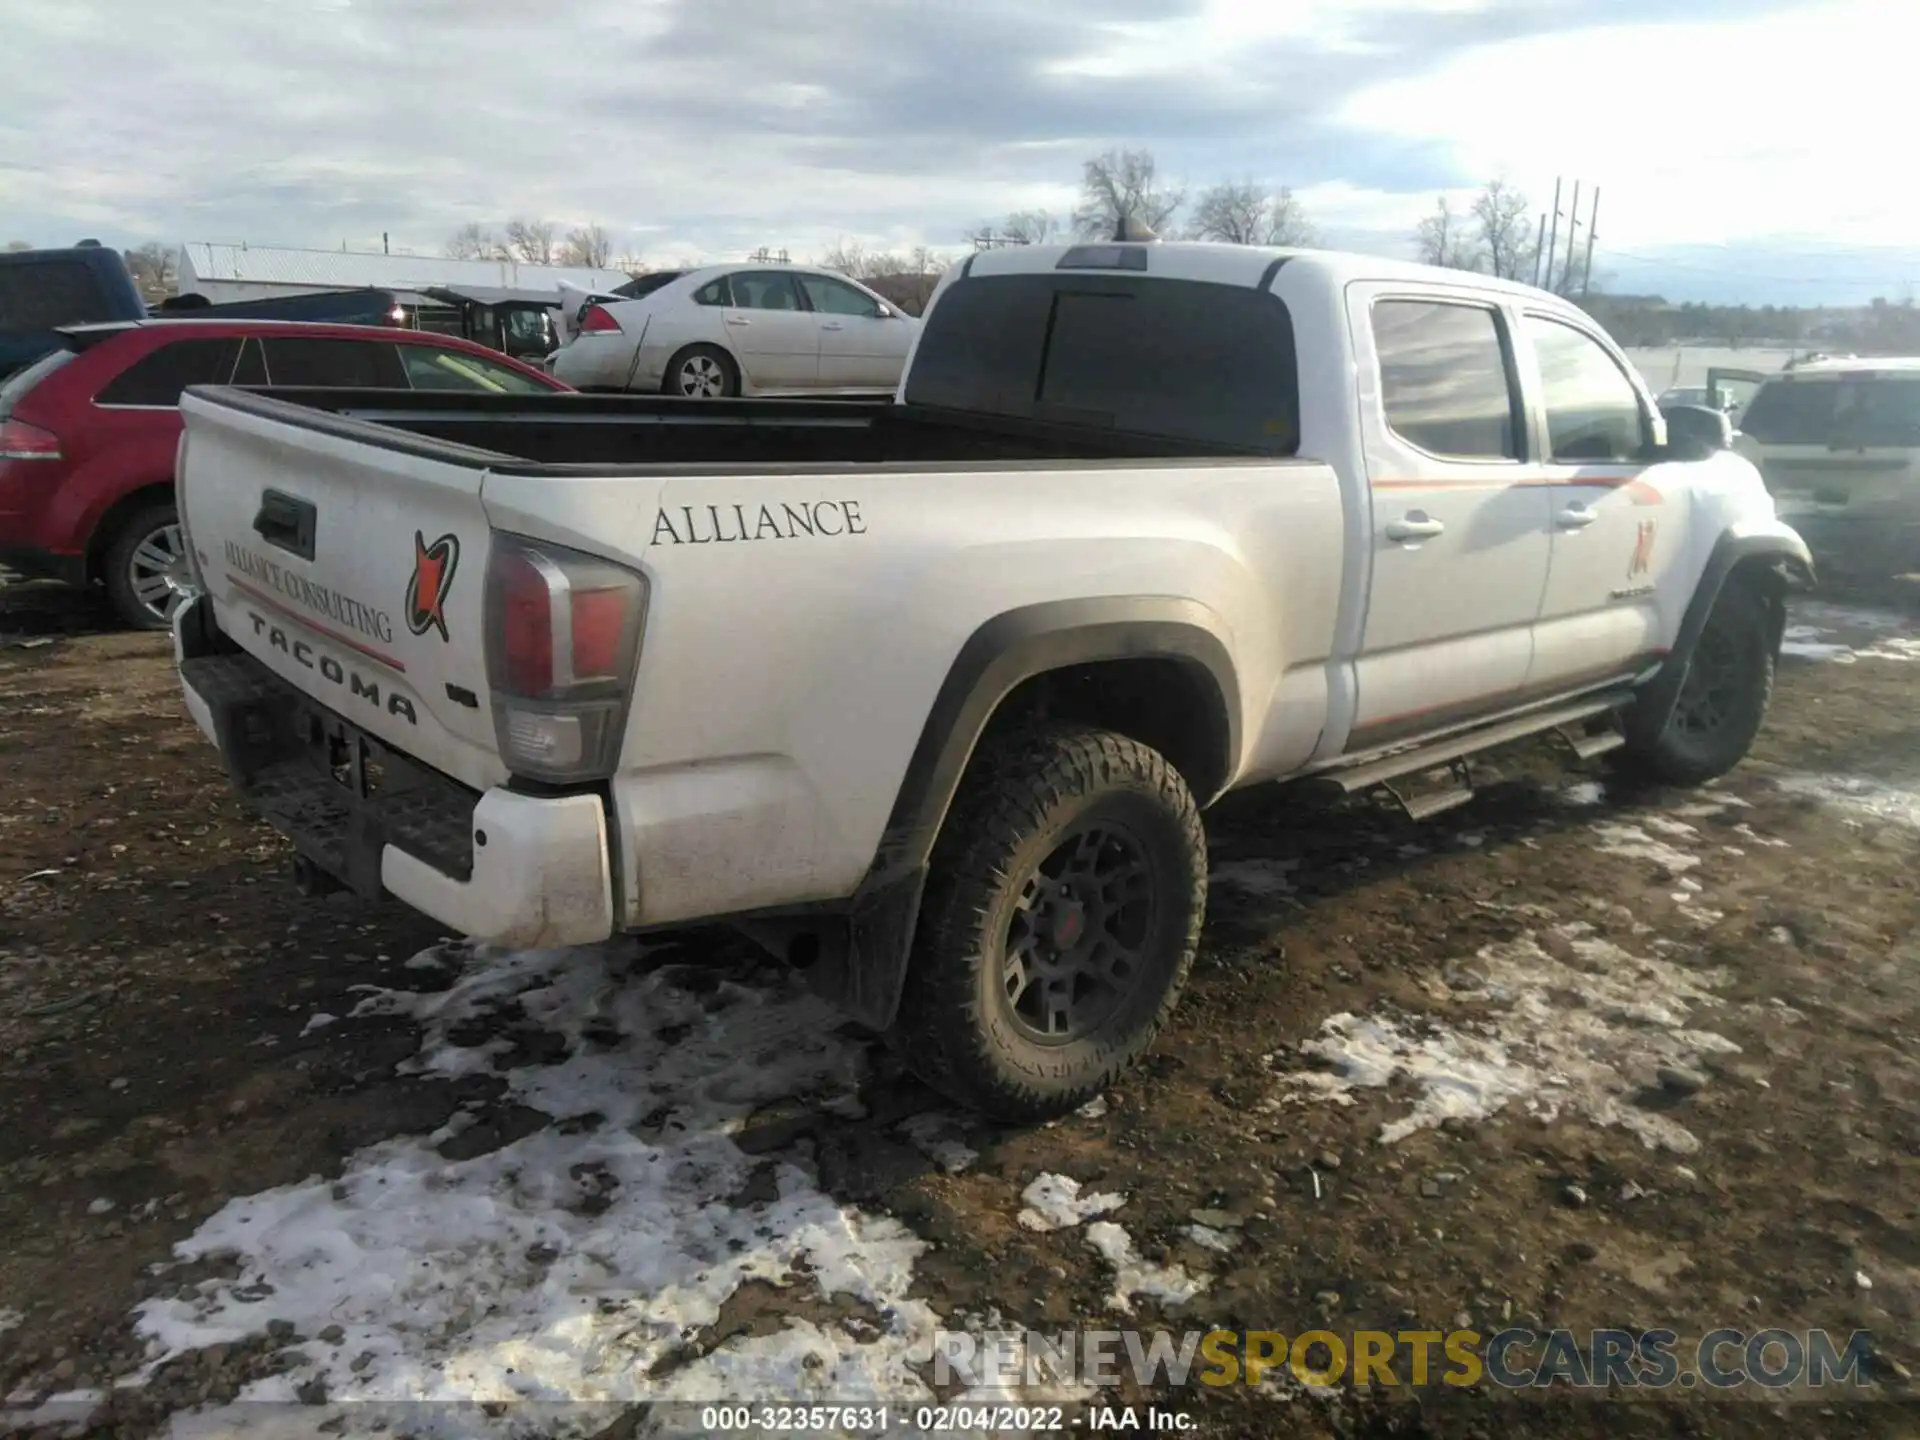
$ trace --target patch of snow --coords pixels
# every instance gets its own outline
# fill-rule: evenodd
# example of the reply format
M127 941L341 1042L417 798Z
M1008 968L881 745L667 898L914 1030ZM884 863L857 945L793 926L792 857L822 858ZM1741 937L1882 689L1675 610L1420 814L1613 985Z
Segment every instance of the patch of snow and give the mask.
M1656 839L1639 826L1606 822L1592 826L1598 841L1596 848L1605 853L1654 862L1677 874L1698 865L1701 858Z
M1794 603L1789 609L1793 620L1823 624L1828 631L1842 629L1871 630L1897 630L1906 628L1908 621L1896 612L1864 607L1842 605L1824 601L1802 600Z
M1043 1173L1028 1185L1021 1195L1027 1206L1017 1216L1018 1223L1026 1229L1043 1232L1069 1228L1118 1208L1126 1202L1123 1196L1111 1193L1083 1193L1079 1182L1067 1176Z
M1778 777L1774 783L1786 793L1813 798L1843 811L1920 829L1920 792L1864 777L1826 774L1798 774Z
M0 1307L0 1334L17 1328L25 1322L25 1313L17 1308L9 1307Z
M1332 1065L1332 1072L1306 1071L1283 1076L1283 1099L1329 1099L1351 1104L1355 1091L1403 1083L1415 1089L1408 1112L1382 1126L1378 1139L1389 1144L1453 1118L1483 1119L1515 1104L1545 1123L1575 1113L1598 1125L1622 1127L1651 1147L1689 1154L1699 1149L1698 1139L1669 1116L1644 1110L1632 1102L1638 1093L1655 1086L1663 1066L1697 1067L1704 1054L1736 1052L1737 1044L1692 1024L1693 1011L1720 1004L1713 992L1731 978L1722 970L1700 970L1629 953L1578 921L1548 932L1548 946L1533 934L1482 948L1472 959L1449 967L1443 998L1492 1008L1491 1017L1450 1027L1430 1020L1338 1014L1323 1022L1321 1035L1300 1048Z
M1297 869L1300 863L1297 859L1279 860L1245 860L1224 862L1213 867L1209 875L1210 884L1223 885L1253 896L1272 896L1292 894L1295 887L1287 872Z
M1076 1113L1083 1118L1092 1120L1102 1118L1108 1113L1109 1104L1105 1096L1097 1096L1078 1108Z
M336 1182L314 1179L231 1201L174 1250L183 1262L229 1252L239 1273L141 1304L134 1314L149 1366L196 1348L258 1334L272 1317L311 1335L332 1324L346 1331L338 1346L304 1346L305 1362L243 1388L234 1405L194 1417L234 1429L259 1412L248 1401L292 1399L295 1387L320 1378L332 1401L358 1403L355 1428L376 1428L383 1404L401 1405L386 1420L421 1436L516 1433L512 1408L494 1418L467 1406L430 1410L412 1402L931 1399L912 1366L928 1360L939 1316L909 1292L924 1243L897 1220L836 1203L801 1165L773 1161L776 1198L749 1208L728 1204L763 1160L744 1154L731 1139L753 1111L777 1100L821 1101L853 1091L865 1069L867 1049L842 1037L838 1015L790 976L746 984L705 967L642 962L644 947L619 945L522 953L473 949L450 990L428 994L370 991L357 1011L417 1017L425 1033L407 1072L445 1077L486 1070L507 1041L455 1042L501 1016L561 1035L570 1053L555 1063L510 1068L502 1074L512 1100L574 1124L550 1126L483 1156L449 1162L423 1136L395 1137L352 1155ZM793 1313L774 1334L736 1336L704 1355L686 1348L750 1280L790 1289L798 1305L841 1294L864 1303L869 1319L824 1323Z
M1194 1243L1205 1249L1221 1254L1228 1254L1238 1245L1240 1237L1236 1234L1196 1223L1183 1227L1182 1233Z
M319 1030L336 1023L339 1017L325 1012L317 1012L309 1018L299 1035L302 1038Z
M1558 793L1559 799L1565 804L1578 807L1594 806L1603 803L1605 796L1605 787L1601 782L1591 781L1581 781L1562 787Z
M1749 842L1767 848L1790 848L1790 842L1777 838L1761 835L1752 829L1750 824L1743 822L1735 827L1734 833Z
M1823 628L1789 624L1784 631L1780 649L1781 654L1798 658L1846 664L1855 663L1857 657L1851 646L1840 642L1823 640L1818 637L1830 635L1831 631Z
M1136 1253L1130 1236L1122 1226L1108 1221L1096 1221L1088 1225L1085 1235L1086 1241L1114 1269L1114 1284L1107 1302L1121 1313L1132 1314L1134 1297L1143 1295L1166 1304L1184 1304L1207 1287L1208 1279L1204 1276L1193 1276L1178 1264L1162 1266L1145 1261Z
M1699 834L1698 828L1683 821L1671 819L1658 815L1648 815L1643 818L1643 825L1648 829L1671 838L1696 838Z
M928 1112L910 1117L898 1127L919 1151L940 1166L947 1173L959 1173L969 1167L978 1157L978 1152L964 1144L959 1137L959 1122L949 1116Z

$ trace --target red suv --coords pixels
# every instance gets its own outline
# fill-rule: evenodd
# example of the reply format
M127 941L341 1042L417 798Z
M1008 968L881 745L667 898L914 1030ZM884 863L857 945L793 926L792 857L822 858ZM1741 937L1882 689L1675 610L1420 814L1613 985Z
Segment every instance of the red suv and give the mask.
M424 332L302 322L181 319L75 327L61 332L64 346L0 383L0 563L25 576L57 579L78 586L101 581L122 618L139 629L166 628L186 563L172 491L181 421L177 406L184 387L197 384L404 388L430 390L529 393L570 389L542 371L463 339Z

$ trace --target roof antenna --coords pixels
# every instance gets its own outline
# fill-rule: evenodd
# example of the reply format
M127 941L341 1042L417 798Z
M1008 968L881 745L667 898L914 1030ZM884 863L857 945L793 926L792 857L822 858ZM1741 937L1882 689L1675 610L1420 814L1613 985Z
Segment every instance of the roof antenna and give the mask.
M1115 242L1126 243L1156 242L1160 238L1150 227L1136 220L1129 214L1122 214L1117 221L1113 238Z

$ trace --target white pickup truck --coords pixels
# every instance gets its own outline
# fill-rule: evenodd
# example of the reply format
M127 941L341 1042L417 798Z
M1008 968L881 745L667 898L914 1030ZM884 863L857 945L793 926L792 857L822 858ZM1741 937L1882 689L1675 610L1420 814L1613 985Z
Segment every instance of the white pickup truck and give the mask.
M1811 578L1809 556L1713 413L1659 410L1620 352L1583 312L1543 292L1483 277L1343 255L1168 243L1116 243L982 252L943 277L895 404L189 390L178 476L196 583L174 626L186 704L246 795L294 842L307 880L393 896L465 933L518 946L556 946L705 920L737 925L787 957L953 1097L1008 1118L1056 1113L1087 1099L1146 1048L1172 1009L1194 956L1208 885L1201 809L1232 788L1285 779L1351 792L1390 782L1416 815L1468 797L1477 752L1546 731L1679 784L1735 766L1762 724L1791 581Z

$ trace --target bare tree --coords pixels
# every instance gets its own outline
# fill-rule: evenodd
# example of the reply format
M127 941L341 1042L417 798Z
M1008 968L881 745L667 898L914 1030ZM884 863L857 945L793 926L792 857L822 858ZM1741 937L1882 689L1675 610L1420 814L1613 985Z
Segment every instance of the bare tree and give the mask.
M23 240L11 240L6 243L5 250L10 253L15 253L30 250L34 248L31 242Z
M612 251L612 236L602 227L596 223L570 231L560 251L561 263L598 269L607 267Z
M488 259L504 257L504 247L489 229L478 222L468 222L455 232L444 247L448 258L463 259Z
M651 268L644 256L636 252L627 251L611 262L611 268L624 272L635 279L649 272Z
M1425 264L1470 271L1481 269L1481 255L1468 231L1467 218L1454 213L1446 196L1438 196L1434 211L1416 225L1414 237L1420 261Z
M554 262L556 252L555 227L552 222L517 218L508 222L505 231L506 245L512 257L529 264L550 265Z
M1316 245L1319 239L1300 202L1286 186L1271 194L1251 182L1217 184L1202 193L1196 203L1191 230L1194 238L1232 244L1298 247Z
M1149 150L1113 149L1084 162L1082 199L1073 216L1074 227L1082 237L1110 237L1124 218L1157 232L1165 228L1185 202L1184 190L1159 180L1155 158Z
M857 241L842 237L834 246L819 257L816 262L822 268L836 271L854 278L859 278L868 273L869 259L862 245Z
M1044 209L1009 213L999 225L983 224L963 237L978 250L1002 245L1035 245L1051 243L1059 238L1062 228L1059 221Z
M1499 278L1514 279L1529 276L1535 259L1536 243L1529 220L1527 197L1502 180L1496 179L1488 182L1474 200L1469 212L1474 226L1473 239L1489 273Z
M156 242L149 242L122 254L123 258L143 297L150 302L165 298L175 292L177 276L177 254L173 249Z

